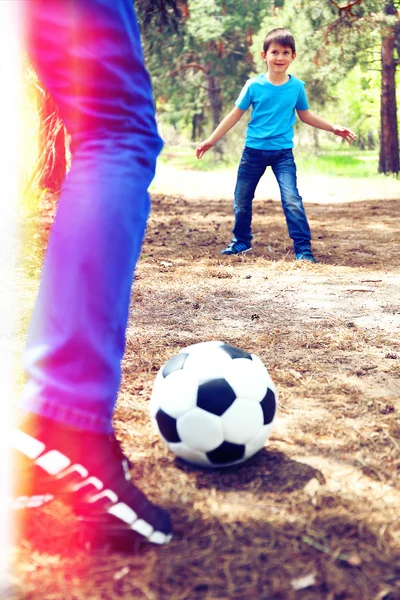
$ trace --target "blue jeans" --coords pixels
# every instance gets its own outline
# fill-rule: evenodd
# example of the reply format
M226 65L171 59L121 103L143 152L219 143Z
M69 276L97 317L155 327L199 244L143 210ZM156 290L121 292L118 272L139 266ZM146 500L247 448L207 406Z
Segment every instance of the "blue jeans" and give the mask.
M99 433L112 432L112 417L121 377L121 367L134 269L139 256L150 206L147 189L154 175L156 159L163 145L157 131L150 78L144 67L139 31L131 0L29 0L23 3L26 48L41 80L57 103L60 115L71 137L72 160L71 169L63 186L43 268L38 297L32 318L23 360L28 377L21 399L21 408L71 426Z
M251 222L252 218L252 203L257 185L268 165L272 168L280 189L282 205L288 228L289 234L293 241L295 253L299 253L310 249L311 237L310 230L302 201L297 189L296 167L291 149L277 150L262 150L245 147L240 162L234 197L234 204L235 224L233 230L234 237L232 241L240 241L249 245L252 238Z

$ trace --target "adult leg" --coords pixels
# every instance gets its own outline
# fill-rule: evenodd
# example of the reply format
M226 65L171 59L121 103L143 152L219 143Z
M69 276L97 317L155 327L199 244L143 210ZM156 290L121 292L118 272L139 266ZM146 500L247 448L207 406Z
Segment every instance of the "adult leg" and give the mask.
M27 27L27 49L43 82L54 98L72 139L72 166L62 191L44 265L38 298L31 324L24 360L29 379L23 393L22 408L28 415L24 423L12 432L12 442L18 453L19 466L15 492L14 508L35 507L56 497L67 499L82 520L89 523L93 531L121 531L139 535L155 543L165 543L170 539L171 525L168 513L150 502L130 481L129 465L112 436L112 415L119 385L133 272L139 255L149 209L148 186L154 174L155 162L162 144L157 132L150 80L144 67L139 34L131 0L30 0L24 4Z
M296 254L311 251L311 233L301 197L298 192L297 185L296 167L292 150L289 149L278 152L271 165L280 189L282 205L287 223L289 234L293 241L294 245L294 250Z
M242 242L250 247L252 236L251 222L252 220L252 203L257 185L267 166L267 162L263 155L263 151L246 147L243 152L238 171L237 181L234 194L234 208L235 222L233 230L233 242Z
M139 255L149 209L147 189L154 175L155 163L161 144L156 128L150 80L144 68L138 28L130 0L31 0L25 5L28 26L27 49L40 77L58 105L61 116L72 138L72 167L62 190L43 269L39 293L31 324L23 363L29 376L22 398L22 408L69 425L97 432L112 432L111 419L120 381L120 363L123 354L133 272Z

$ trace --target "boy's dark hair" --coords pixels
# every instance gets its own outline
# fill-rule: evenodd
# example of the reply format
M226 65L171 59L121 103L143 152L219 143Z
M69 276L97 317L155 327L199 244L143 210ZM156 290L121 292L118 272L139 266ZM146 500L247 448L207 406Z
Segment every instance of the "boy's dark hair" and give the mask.
M293 36L290 31L284 28L277 28L270 31L265 37L263 46L264 52L267 52L270 45L274 42L282 46L289 46L294 54L296 52L295 45L295 41Z

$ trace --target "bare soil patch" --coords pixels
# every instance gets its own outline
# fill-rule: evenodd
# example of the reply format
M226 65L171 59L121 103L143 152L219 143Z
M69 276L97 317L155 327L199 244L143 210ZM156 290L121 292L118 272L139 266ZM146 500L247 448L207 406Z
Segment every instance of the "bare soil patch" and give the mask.
M173 196L154 196L152 213L135 282L128 332L123 381L115 416L116 432L133 464L133 479L154 501L170 509L175 525L175 537L167 548L139 546L130 553L109 553L103 548L91 554L59 537L52 542L38 533L14 549L15 587L8 592L10 598L32 600L112 599L183 600L267 599L278 600L400 600L400 401L400 221L398 200L376 200L337 204L313 204L307 207L318 264L295 263L279 202L258 200L254 207L254 252L238 257L222 257L218 253L230 239L232 212L230 200L206 201ZM280 392L280 416L267 448L238 468L208 472L178 463L162 444L149 421L148 403L154 376L163 362L188 344L217 338L261 356ZM39 237L32 238L36 251L21 271L21 289L29 306L36 290L37 263L52 214L48 207L38 223ZM44 513L39 517L44 524L58 516Z

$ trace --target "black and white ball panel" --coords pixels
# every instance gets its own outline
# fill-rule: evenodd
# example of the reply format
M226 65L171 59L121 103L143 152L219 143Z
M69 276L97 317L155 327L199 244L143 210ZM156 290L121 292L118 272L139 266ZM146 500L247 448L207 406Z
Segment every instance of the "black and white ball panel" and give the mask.
M245 455L245 445L237 444L226 441L224 441L219 447L214 450L207 453L207 457L210 461L211 465L216 466L228 466L242 461Z
M217 348L224 345L224 342L220 341L212 340L214 341L201 342L185 347L179 352L182 353L186 353L201 352L208 351L213 348Z
M217 415L214 415L200 408L196 407L179 418L177 422L177 430L181 441L191 448L196 451L208 452L219 446L224 440L224 435L221 420Z
M181 352L170 359L169 359L162 369L161 374L165 378L172 373L178 370L183 369L188 353Z
M242 350L230 345L223 343L220 347L220 349L227 353L232 359L243 358L250 360L252 360L252 355Z
M230 408L223 414L220 420L222 424L223 434L226 441L234 443L245 444L260 433L263 427L263 415L261 407L259 403L249 401L237 398Z
M241 358L232 360L225 373L225 378L235 392L236 397L245 398L259 403L264 397L268 388L272 382L267 370L261 362L261 366L252 360Z
M164 411L160 408L157 412L155 418L157 422L158 427L162 436L166 441L168 443L176 443L181 441L180 437L177 430L177 420Z
M201 384L214 379L224 378L226 372L232 363L232 358L226 353L219 348L211 348L207 353L203 350L194 351L189 354L185 362L184 368L187 372L192 373L194 377L196 377L199 384Z
M219 341L195 344L184 349L162 366L155 379L150 405L150 413L157 425L162 438L174 454L191 463L206 467L228 466L242 462L260 450L271 433L276 412L277 392L268 372L259 357Z
M154 386L152 397L152 402L173 417L177 418L191 409L196 407L198 391L198 384L195 378L185 370L180 370L170 373L168 377L159 379Z
M266 442L271 434L273 428L273 424L267 426L263 426L263 427L259 434L253 439L246 444L245 459L249 458L255 454L264 447Z
M201 384L198 386L197 397L197 406L212 414L222 416L232 405L236 399L236 394L225 378L218 378Z
M275 388L271 386L268 389L263 399L260 404L262 409L263 413L264 426L265 425L271 424L276 414L276 408L277 410L276 401L276 392Z
M182 442L174 444L168 444L170 450L178 457L188 462L202 467L206 467L210 468L215 466L209 460L204 452L197 452Z
M200 384L212 379L217 379L225 376L225 371L232 363L232 359L243 358L253 360L250 354L234 347L219 341L212 341L193 345L183 349L180 354L186 354L188 355L184 362L184 368L192 370L196 373Z

